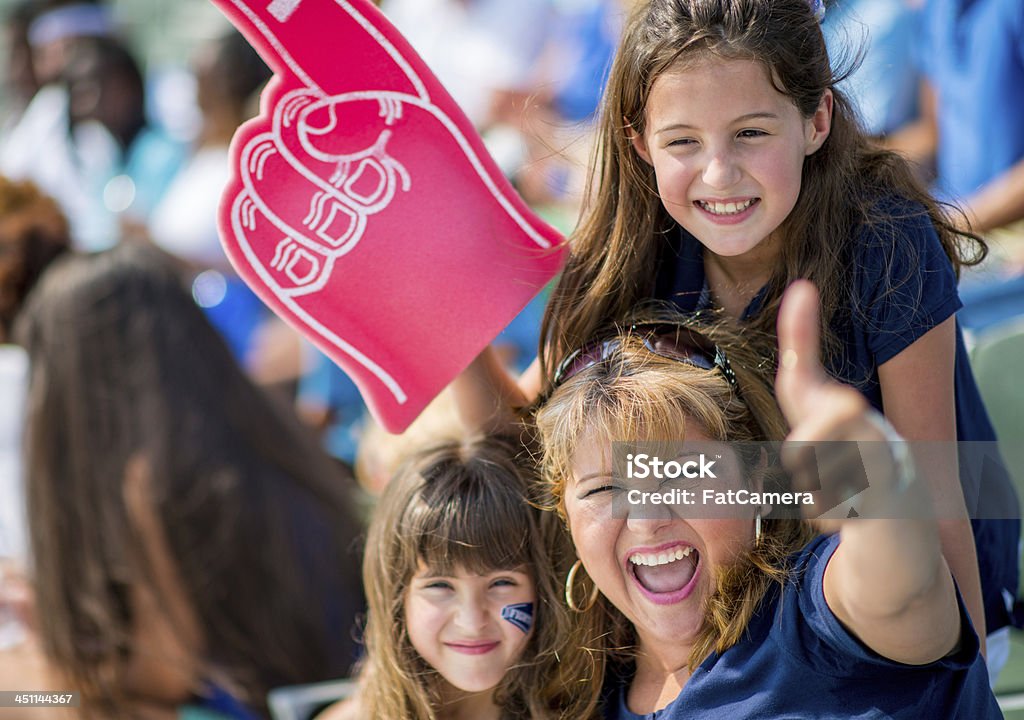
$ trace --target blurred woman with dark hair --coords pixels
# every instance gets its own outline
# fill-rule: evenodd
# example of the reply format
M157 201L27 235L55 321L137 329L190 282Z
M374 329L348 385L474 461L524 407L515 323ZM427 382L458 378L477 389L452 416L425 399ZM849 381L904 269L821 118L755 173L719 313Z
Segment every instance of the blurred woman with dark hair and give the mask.
M240 719L264 714L267 689L345 675L356 655L351 625L362 604L354 544L358 531L347 495L346 481L299 426L250 383L182 285L173 266L155 249L123 245L105 253L65 261L43 280L19 319L18 336L31 358L26 457L29 512L41 641L46 656L84 696L87 712L103 717L174 717L179 707L196 702Z

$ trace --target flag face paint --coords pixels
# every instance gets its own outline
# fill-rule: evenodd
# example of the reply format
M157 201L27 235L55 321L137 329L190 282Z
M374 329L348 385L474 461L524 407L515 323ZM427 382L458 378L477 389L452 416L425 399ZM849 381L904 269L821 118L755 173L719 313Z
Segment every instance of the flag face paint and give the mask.
M525 633L529 633L533 623L533 603L529 602L525 603L520 603L504 606L501 611L501 617L511 623Z
M352 377L371 411L388 431L399 432L499 333L560 269L564 256L560 235L527 208L496 167L469 121L400 34L368 0L213 0L276 72L261 100L261 114L241 127L232 142L233 175L222 197L219 219L222 241L235 269L268 306L307 337Z

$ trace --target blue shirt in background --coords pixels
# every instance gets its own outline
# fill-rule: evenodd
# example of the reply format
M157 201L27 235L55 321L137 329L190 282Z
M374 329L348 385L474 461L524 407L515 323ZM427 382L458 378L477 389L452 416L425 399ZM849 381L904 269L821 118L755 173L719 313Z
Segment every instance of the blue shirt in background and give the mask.
M951 199L964 199L1024 158L1024 3L1019 0L928 0L923 8L919 52L919 64L938 95L937 191Z
M839 86L852 100L867 131L875 135L890 133L917 117L920 76L914 60L914 44L917 39L918 13L903 0L847 0L829 6L822 28L832 63L841 71L863 50L863 58L859 67Z

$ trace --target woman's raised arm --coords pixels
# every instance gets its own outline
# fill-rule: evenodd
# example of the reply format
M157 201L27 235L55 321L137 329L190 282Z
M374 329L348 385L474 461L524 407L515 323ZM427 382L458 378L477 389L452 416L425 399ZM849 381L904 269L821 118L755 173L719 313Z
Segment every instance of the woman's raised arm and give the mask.
M793 430L786 440L792 450L795 442L838 442L860 443L856 457L868 474L869 488L863 492L858 518L839 521L828 529L839 529L841 541L825 572L824 591L827 604L838 619L865 644L887 658L909 664L924 664L937 660L956 648L962 629L953 578L941 552L937 520L930 516L921 517L921 508L932 507L923 483L917 482L909 463L901 458L905 451L890 441L893 434L857 391L830 380L821 366L818 324L818 294L809 282L797 282L788 290L778 317L780 368L776 383L777 398ZM802 468L798 460L807 456L793 452L789 463L799 482ZM823 483L842 481L834 475L845 471L842 464L832 466Z

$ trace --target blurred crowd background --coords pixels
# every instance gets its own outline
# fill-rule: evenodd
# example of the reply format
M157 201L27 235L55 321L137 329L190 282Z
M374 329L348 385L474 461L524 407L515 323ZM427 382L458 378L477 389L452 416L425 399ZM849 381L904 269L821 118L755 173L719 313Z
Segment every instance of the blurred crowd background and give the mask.
M98 251L122 242L154 243L180 261L196 299L256 381L294 395L301 415L321 432L331 453L351 465L364 424L361 401L348 379L272 317L233 274L220 247L215 224L216 203L228 173L227 148L235 128L258 110L258 91L269 75L265 65L206 0L121 0L107 3L60 0L24 0L0 3L5 20L0 173L11 180L29 180L58 203L69 222L72 248L81 251ZM617 0L524 0L516 3L439 0L386 0L382 8L408 36L480 130L491 153L529 203L563 232L571 230L582 194L590 145L589 130L626 4ZM528 308L500 339L506 359L520 370L533 358L543 297Z
M453 409L443 395L403 437L389 436L367 418L355 388L345 375L269 313L232 271L218 243L215 215L220 191L228 176L228 145L236 127L256 112L259 92L270 71L207 0L3 0L2 91L0 98L0 433L0 551L8 578L26 574L29 532L23 509L21 438L28 395L29 359L13 332L18 311L46 266L56 257L128 245L159 248L252 383L317 435L339 478L368 496L377 493L408 448L457 432ZM990 258L962 280L962 322L972 335L982 389L996 423L1021 439L1019 389L986 383L985 363L1024 365L1024 223L1024 22L1018 0L836 0L828 5L823 27L837 68L858 67L841 85L854 96L867 127L881 140L915 158L922 176L940 196L962 206L966 221L991 244ZM631 0L382 0L382 9L416 47L476 125L499 165L534 209L566 234L572 230L587 183L587 165L603 79ZM505 360L520 371L534 358L544 298L542 294L497 340ZM15 646L24 633L15 618L0 614L0 648ZM1024 467L1024 457L1008 447L1010 465Z

